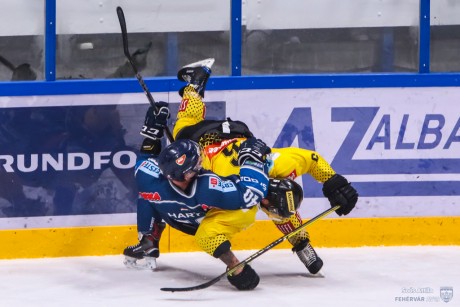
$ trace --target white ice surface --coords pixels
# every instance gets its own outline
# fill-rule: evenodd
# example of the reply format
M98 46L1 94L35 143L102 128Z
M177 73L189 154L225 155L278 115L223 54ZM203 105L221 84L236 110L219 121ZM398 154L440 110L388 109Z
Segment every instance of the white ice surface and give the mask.
M443 247L426 247L330 248L317 249L325 264L319 276L311 276L290 250L271 250L253 261L252 265L262 280L254 291L244 292L235 290L225 278L207 289L191 292L161 292L160 287L182 287L200 284L221 274L224 269L223 263L204 253L176 253L162 254L158 261L159 271L126 269L122 263L123 256L85 257L44 259L0 260L0 307L31 306L69 306L148 306L152 307L171 306L211 306L215 307L254 306L296 306L370 307L377 306L460 306L460 246ZM453 297L447 304L440 299L440 287L453 287ZM256 251L236 251L237 256L242 260ZM398 301L398 297L409 298L424 298L422 302Z

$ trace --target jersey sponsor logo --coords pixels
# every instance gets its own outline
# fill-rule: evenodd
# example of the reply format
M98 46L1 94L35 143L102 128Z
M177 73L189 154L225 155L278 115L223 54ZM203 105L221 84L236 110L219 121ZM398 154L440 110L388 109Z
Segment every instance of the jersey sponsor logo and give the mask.
M238 140L235 138L233 139L225 140L220 143L221 144L211 145L207 146L204 151L206 156L208 156L210 160L211 159L218 154L230 144L233 143L234 143Z
M210 177L209 180L209 186L212 188L216 188L214 187L219 186L220 181L221 180L215 177Z
M182 156L177 159L176 160L176 164L182 166L184 163L186 159L186 155L184 153Z
M295 229L295 228L291 222L289 221L282 224L276 224L277 228L283 233L286 234L290 232Z
M246 182L248 182L256 184L260 184L260 181L255 178L246 176L240 176L240 180Z
M286 193L287 205L289 212L295 212L295 204L293 195L293 191L287 191Z
M168 213L168 216L176 220L184 219L197 218L201 216L201 213L199 212L189 212L187 213Z
M149 159L144 161L139 165L139 169L146 173L155 177L158 178L160 173L160 169L158 167L156 163L156 161L152 160Z
M297 178L297 174L295 169L286 177L292 180L295 180L293 179Z
M251 166L258 169L263 170L264 166L264 164L260 162L249 159L248 159L244 161L243 166Z
M218 190L224 192L230 192L235 191L237 190L235 184L231 181L227 180L223 180L217 177L209 177L209 188L211 189Z
M38 171L66 171L68 170L75 171L91 169L98 170L111 166L120 169L126 169L134 167L136 162L137 157L136 153L129 151L112 152L108 151L106 152L94 152L90 154L82 152L64 153L60 153L52 154L48 153L36 154L0 155L0 169L10 173L16 172L27 173Z
M205 204L201 204L200 207L201 205L202 210L206 212L207 211L211 209L212 207L213 206L209 206Z
M252 177L244 176L240 176L240 180L247 183L250 183L250 186L256 187L258 186L262 187L263 191L265 191L267 190L267 186L265 183L261 182L257 179Z
M157 192L139 192L139 196L143 199L150 201L160 201L161 199L161 197L159 193Z

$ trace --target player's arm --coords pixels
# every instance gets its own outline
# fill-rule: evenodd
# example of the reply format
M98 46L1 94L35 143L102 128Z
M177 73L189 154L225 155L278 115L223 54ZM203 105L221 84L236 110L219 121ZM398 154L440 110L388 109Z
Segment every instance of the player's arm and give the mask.
M270 153L270 148L261 140L255 138L251 138L242 143L238 158L238 162L240 165L240 176L232 176L225 178L219 177L212 173L209 183L210 190L207 194L210 198L209 204L215 204L214 206L225 209L243 209L252 207L258 204L261 200L267 196L268 184L268 168L265 162L267 153Z
M242 142L241 144L237 160L240 167L240 171L239 173L241 182L249 189L261 197L258 202L267 195L268 185L268 166L266 162L267 155L272 151L262 140L255 138L249 138Z
M167 102L160 101L156 103L156 108L150 106L147 111L145 115L144 123L141 129L140 134L145 137L141 146L140 150L141 158L146 158L152 155L158 155L161 151L161 139L164 134L164 130L167 126L167 122L170 116L169 105Z
M335 172L327 161L316 152L312 152L311 156L312 162L309 172L316 180L323 183L323 193L325 197L327 197L332 207L338 205L341 207L335 211L340 216L349 214L352 211L356 204L358 199L358 194L356 190L345 177Z
M300 148L292 147L287 148L274 148L272 149L274 165L269 174L271 178L289 178L293 179L304 174L309 174L316 180L322 184L336 173L330 165L318 152Z
M262 187L258 190L253 187L251 189L239 179L237 175L233 175L228 177L221 177L213 173L209 172L200 175L201 179L205 184L197 192L200 196L200 201L208 206L228 210L247 209L252 207L260 202L264 196L263 188ZM252 184L260 185L260 180L265 181L264 179L253 178L254 182Z
M283 178L287 177L294 178L306 174L311 175L314 179L323 184L323 193L328 199L332 207L336 205L342 206L335 212L339 215L347 215L356 205L358 197L358 193L345 177L336 173L329 163L318 153L310 150L290 147L292 148L274 148L274 166L270 172L270 177Z
M314 151L311 151L306 158L309 163L310 161L310 167L308 168L308 172L313 178L319 182L323 183L332 177L336 173L329 163L318 153Z

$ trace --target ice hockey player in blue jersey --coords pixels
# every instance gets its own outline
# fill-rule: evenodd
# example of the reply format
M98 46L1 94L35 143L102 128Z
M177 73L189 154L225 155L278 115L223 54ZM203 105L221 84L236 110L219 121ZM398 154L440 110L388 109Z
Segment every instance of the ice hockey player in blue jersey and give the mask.
M235 175L222 177L201 168L202 159L199 145L191 140L180 140L172 143L162 150L160 140L170 111L160 108L155 115L155 123L159 126L155 130L155 137L149 137L144 140L141 151L144 155L138 161L135 168L135 176L139 193L137 215L137 222L139 237L139 244L124 249L125 266L136 266L136 261L145 258L151 269L156 269L156 259L159 255L159 241L166 224L183 232L194 236L196 242L205 252L221 260L231 269L240 262L232 252L230 241L234 235L254 223L259 203L266 197L269 183L266 157L270 150L263 141L255 138L250 139L242 146L238 159L240 170L239 176ZM246 265L227 278L229 282L239 290L252 290L259 284L259 277L250 265Z
M241 209L250 209L256 205L266 196L268 183L267 167L262 156L260 161L255 160L252 156L241 161L240 176L220 177L213 173L201 169L201 155L199 145L192 140L179 140L166 147L157 158L152 157L138 161L135 170L137 184L139 192L139 197L149 203L148 210L152 212L157 219L162 219L171 226L180 230L182 225L197 228L208 210L215 208L232 210ZM248 150L269 150L261 140L254 139L252 143L247 141Z

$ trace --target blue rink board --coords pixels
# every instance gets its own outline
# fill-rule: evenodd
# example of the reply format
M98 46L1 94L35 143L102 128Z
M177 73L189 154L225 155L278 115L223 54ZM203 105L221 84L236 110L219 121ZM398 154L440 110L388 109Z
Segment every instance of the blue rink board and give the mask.
M405 74L365 74L361 75L351 74L297 75L237 77L214 76L208 81L207 90L236 90L269 89L326 88L361 88L384 87L431 87L460 86L460 73L431 73L425 74L407 73ZM114 79L110 80L100 79L98 80L71 80L20 82L0 82L0 96L60 95L83 94L128 93L143 92L136 79ZM172 78L144 78L145 82L152 93L175 91L184 85L176 79Z

